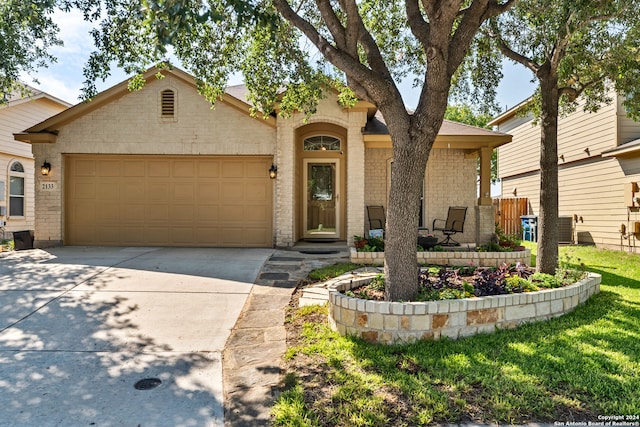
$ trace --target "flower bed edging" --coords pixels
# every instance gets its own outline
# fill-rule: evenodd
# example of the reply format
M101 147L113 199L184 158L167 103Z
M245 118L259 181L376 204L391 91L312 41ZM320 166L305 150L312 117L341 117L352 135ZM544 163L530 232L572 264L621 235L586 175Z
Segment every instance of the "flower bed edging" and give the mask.
M510 264L518 261L530 266L531 260L531 252L528 248L522 251L506 252L487 252L465 251L440 251L442 252L431 251L417 252L418 262L422 264L443 265L457 266L472 265L483 267L497 267L504 263ZM384 252L359 252L351 246L350 251L350 262L358 264L384 264Z
M358 336L369 342L386 344L407 343L419 340L435 340L445 336L455 339L482 333L490 333L497 329L514 328L523 323L545 320L570 312L600 290L601 275L589 272L587 278L566 287L534 292L450 300L404 303L367 300L346 296L341 292L355 288L372 280L374 276L337 281L329 285L329 324L342 335Z

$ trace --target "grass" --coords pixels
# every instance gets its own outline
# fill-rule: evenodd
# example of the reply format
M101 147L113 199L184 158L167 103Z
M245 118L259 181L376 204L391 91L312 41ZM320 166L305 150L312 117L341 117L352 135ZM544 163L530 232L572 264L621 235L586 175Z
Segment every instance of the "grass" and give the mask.
M314 270L309 273L309 278L315 281L325 281L330 279L341 275L345 273L362 267L362 265L351 263L338 263L331 265L327 266Z
M286 390L273 406L274 426L408 426L441 423L501 423L520 424L530 422L598 421L598 415L637 415L640 407L640 256L616 251L599 250L591 247L561 247L561 262L574 267L584 263L588 270L603 274L601 292L571 313L550 321L526 325L519 328L452 341L421 342L402 346L372 345L357 339L340 336L327 326L325 306L296 313L300 327L286 357L288 370ZM529 245L535 254L535 245Z

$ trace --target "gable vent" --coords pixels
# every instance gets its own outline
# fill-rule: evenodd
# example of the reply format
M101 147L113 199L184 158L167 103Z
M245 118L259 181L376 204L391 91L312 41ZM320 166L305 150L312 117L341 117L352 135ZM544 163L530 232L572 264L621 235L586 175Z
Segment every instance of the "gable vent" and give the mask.
M161 113L162 117L174 117L175 113L175 95L173 90L168 89L161 92Z

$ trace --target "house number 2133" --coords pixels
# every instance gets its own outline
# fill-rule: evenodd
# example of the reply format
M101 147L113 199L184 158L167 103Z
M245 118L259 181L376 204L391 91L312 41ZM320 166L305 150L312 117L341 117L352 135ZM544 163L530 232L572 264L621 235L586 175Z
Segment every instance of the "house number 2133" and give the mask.
M57 183L55 182L45 182L41 183L41 190L44 191L49 191L57 189Z

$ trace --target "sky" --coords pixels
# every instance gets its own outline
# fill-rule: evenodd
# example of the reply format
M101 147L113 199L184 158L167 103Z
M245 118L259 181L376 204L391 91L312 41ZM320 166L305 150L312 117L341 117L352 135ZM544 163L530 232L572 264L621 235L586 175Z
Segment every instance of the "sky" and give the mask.
M51 53L59 60L47 68L40 69L32 75L40 82L35 84L29 76L22 76L25 82L71 104L75 104L79 102L80 89L84 80L82 69L93 49L93 40L89 33L92 26L83 20L81 13L77 11L66 13L57 11L54 18L60 28L60 37L64 42L64 46L52 48ZM503 67L504 77L497 89L497 100L502 112L509 109L527 98L533 93L535 86L531 81L533 75L521 65L504 62ZM417 89L412 88L411 80L400 83L400 88L406 105L412 108L416 106L419 93ZM100 92L130 77L120 70L112 70L112 76L104 82L98 82L97 87ZM229 83L230 85L243 83L240 77L235 77Z

